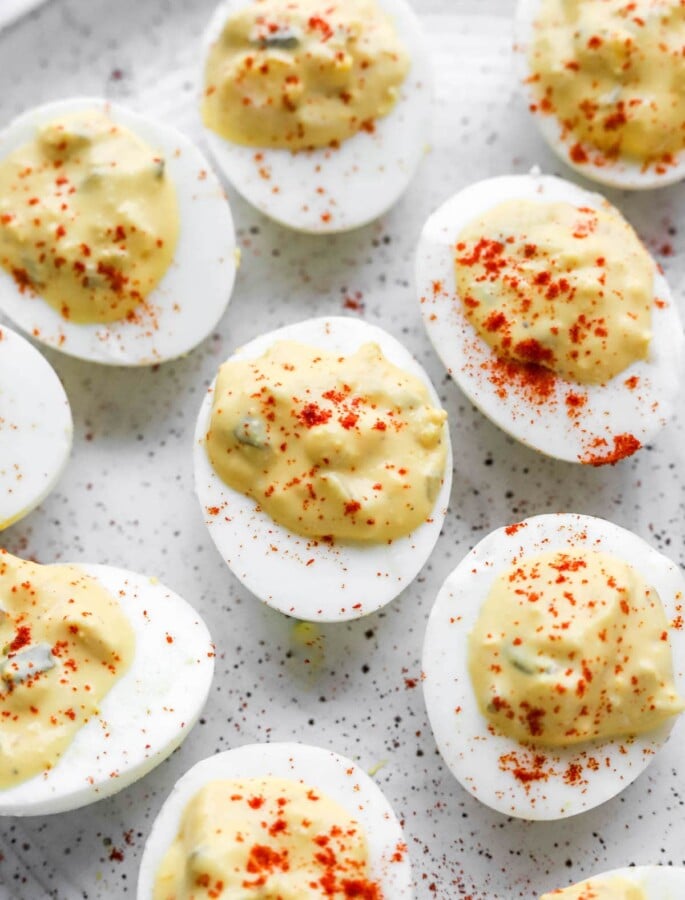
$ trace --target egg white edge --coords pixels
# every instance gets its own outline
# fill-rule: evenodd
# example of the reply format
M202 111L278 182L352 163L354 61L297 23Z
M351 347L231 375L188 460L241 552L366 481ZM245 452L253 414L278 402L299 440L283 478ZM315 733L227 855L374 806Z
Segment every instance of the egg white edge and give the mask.
M378 0L379 6L391 17L412 61L412 66L401 88L397 103L387 116L376 119L374 134L361 132L342 142L338 150L324 149L294 153L288 150L248 147L229 142L204 125L205 139L217 166L246 201L277 222L294 230L318 234L343 232L366 225L383 214L396 203L407 188L427 151L432 131L434 80L427 39L421 22L405 0ZM219 38L228 15L250 4L251 0L227 0L217 8L203 37L202 64L198 77L199 97L204 93L204 69L210 46Z
M56 485L69 460L73 435L73 422L68 398L59 378L48 362L29 342L6 326L0 324L0 417L6 421L0 426L3 435L0 465L0 532L23 518L42 502ZM11 457L21 465L21 480L17 482ZM11 488L13 492L10 500L6 494Z
M186 354L209 335L223 315L232 294L236 270L235 234L231 211L223 190L209 162L189 138L168 125L140 115L102 98L78 97L53 102L31 109L12 121L0 135L0 160L35 137L35 128L60 116L86 109L99 109L117 123L129 129L163 155L169 176L176 189L180 226L176 252L168 270L146 300L150 313L141 306L135 310L140 322L123 320L111 323L77 324L65 319L43 299L28 292L21 294L10 274L0 267L0 310L16 325L39 341L72 356L103 364L122 366L152 365Z
M604 879L615 877L624 878L647 892L647 900L681 900L685 886L685 868L676 866L658 865L647 865L645 866L637 866L623 867L587 876L577 883L581 884L585 881ZM675 890L681 892L676 895ZM554 890L559 888L550 888Z
M546 202L563 202L600 209L608 203L601 195L584 190L571 182L534 171L529 175L505 175L474 183L447 200L427 221L421 233L416 260L416 281L424 323L430 339L451 376L474 405L495 424L525 444L558 459L576 463L588 455L609 453L613 447L613 436L626 433L635 436L642 445L648 443L672 416L679 397L685 363L685 340L678 310L665 279L656 266L653 295L666 305L652 305L652 336L647 360L635 362L604 385L582 385L557 379L552 401L532 402L516 387L507 388L508 396L503 400L481 367L497 359L495 353L467 320L457 290L454 258L456 241L462 229L487 210L507 200L518 199ZM587 394L588 400L579 417L570 419L563 397L568 393ZM631 391L624 382L633 376L639 377L639 386ZM607 447L592 448L593 437L607 440Z
M429 557L439 536L448 506L452 476L452 455L448 424L445 422L446 460L444 479L434 506L432 517L409 535L395 540L388 545L336 544L332 546L297 535L276 523L264 512L257 509L255 501L227 486L213 470L204 447L204 439L209 427L213 394L213 384L202 404L196 425L194 449L195 487L210 534L221 556L239 580L254 594L270 606L299 619L321 622L345 621L375 612L395 598L414 579ZM420 379L427 389L432 403L442 409L440 399L427 374L404 346L383 329L350 317L324 317L293 324L258 337L239 349L230 359L258 358L277 340L294 340L330 351L353 352L366 342L376 341L391 362ZM207 509L220 508L220 514L211 515Z
M314 787L344 807L365 828L369 851L370 875L381 882L384 896L393 900L411 900L413 893L411 883L411 866L402 829L395 813L380 788L356 763L329 750L299 743L281 743L244 745L213 756L198 763L179 779L158 814L146 843L140 867L137 894L138 900L151 900L156 872L166 851L178 834L181 818L186 805L205 783L215 780L272 777L292 779ZM392 860L399 844L403 849L401 861Z
M83 726L53 769L0 793L0 815L22 816L51 814L73 810L114 794L141 778L171 754L186 738L198 718L208 696L214 669L214 649L209 632L199 613L186 601L153 578L110 566L76 563L77 567L94 578L116 598L135 631L136 655L130 669L116 682L101 703L101 712ZM103 739L102 732L109 729L109 736Z
M514 61L516 78L528 106L530 114L538 126L543 137L550 148L565 164L589 179L611 187L636 191L664 187L685 179L685 149L676 155L676 162L660 175L653 166L644 169L642 164L625 159L598 166L591 161L579 164L570 158L569 149L579 141L571 131L566 139L561 124L555 115L532 111L529 105L539 103L532 86L527 83L530 72L528 54L533 38L535 21L544 0L518 0L514 20ZM591 154L601 152L586 144L582 144Z
M512 534L507 534L507 526L496 530L479 542L450 574L438 594L427 625L422 657L424 697L435 739L443 759L462 786L484 804L505 815L532 820L561 819L587 811L617 795L643 772L674 728L682 740L684 721L673 718L655 731L629 739L595 741L568 748L542 748L542 754L553 764L556 773L546 782L530 782L527 789L513 776L499 771L499 756L513 752L524 755L526 747L500 733L490 733L489 724L478 708L467 668L467 637L476 622L482 604L497 576L509 566L512 558L573 546L606 552L633 565L660 596L669 623L685 606L685 580L678 567L638 536L603 519L573 514L546 514L525 520ZM669 628L676 690L685 697L685 629ZM570 763L580 764L587 787L564 784L563 772ZM588 770L586 762L591 756L602 761L597 771Z

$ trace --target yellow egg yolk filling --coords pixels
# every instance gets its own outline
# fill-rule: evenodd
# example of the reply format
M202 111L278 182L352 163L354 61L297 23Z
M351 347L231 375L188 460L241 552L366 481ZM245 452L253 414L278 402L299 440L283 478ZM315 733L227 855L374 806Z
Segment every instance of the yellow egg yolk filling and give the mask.
M685 7L677 0L639 0L630 3L620 0L543 0L533 30L533 37L529 51L530 81L535 97L534 110L555 116L563 126L565 140L571 143L570 156L577 163L594 162L599 165L620 157L644 164L668 165L685 147L685 58L682 49L685 44Z
M211 465L227 485L255 499L270 518L299 535L369 542L384 542L410 533L430 517L443 479L446 459L445 411L435 408L422 381L388 362L376 344L365 344L355 353L344 357L291 341L279 341L258 359L228 361L221 367L216 385L206 448Z
M567 380L583 384L605 383L632 364L647 357L651 335L651 312L653 303L654 263L628 223L607 204L601 208L576 207L568 203L513 200L495 206L470 223L459 234L455 249L456 284L464 313L477 332L499 356L548 368Z
M363 130L373 132L375 120L388 114L394 106L411 64L392 22L374 0L349 0L327 3L316 0L257 0L229 17L218 40L211 47L206 64L204 101L202 109L204 124L228 140L241 145L297 150L334 146Z
M41 296L66 319L79 323L104 323L135 317L138 309L161 280L173 259L179 231L179 216L175 189L166 173L164 159L137 136L95 109L64 116L37 128L35 139L0 161L0 265L13 276L20 290Z
M100 703L114 684L129 669L134 653L134 632L116 600L94 579L74 566L58 565L45 566L22 560L0 550L0 789L7 789L56 766L82 726L99 713Z
M608 554L570 549L521 558L495 579L468 640L468 669L481 713L500 731L516 740L550 746L566 746L589 740L622 737L651 731L685 709L685 704L675 689L666 617L659 596L628 563Z
M564 889L559 889L543 895L539 900L647 900L647 894L635 884L620 877L590 879Z
M206 900L217 897L257 900L268 897L290 900L316 899L341 900L357 897L367 900L383 900L380 886L370 879L367 840L361 827L344 808L318 790L294 781L275 778L254 778L242 780L209 782L193 797L183 812L179 833L159 865L152 900Z

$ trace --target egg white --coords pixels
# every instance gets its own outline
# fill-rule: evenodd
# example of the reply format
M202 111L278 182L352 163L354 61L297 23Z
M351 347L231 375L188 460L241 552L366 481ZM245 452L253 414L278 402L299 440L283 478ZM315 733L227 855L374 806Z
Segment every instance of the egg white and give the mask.
M188 138L169 126L137 114L101 98L72 98L47 104L30 110L11 122L0 136L0 160L35 138L36 127L60 116L88 109L98 109L115 122L131 130L164 157L168 176L175 186L179 210L180 230L174 258L159 284L145 299L149 313L142 306L137 308L136 321L121 320L109 323L79 324L65 319L43 299L28 292L20 293L14 279L0 267L0 308L16 325L39 341L72 356L99 363L122 366L151 365L186 354L208 336L224 313L232 292L236 268L235 236L231 212L223 191L206 158Z
M72 443L73 425L69 401L58 377L50 365L30 343L8 328L0 325L0 531L20 520L45 499L57 482L68 461Z
M213 158L230 183L253 206L281 224L299 231L314 233L343 232L369 223L387 211L407 188L427 150L432 121L433 77L428 47L421 23L405 0L378 0L379 5L392 19L412 63L395 105L387 116L376 119L374 134L361 132L342 142L338 149L325 148L294 153L286 149L255 148L232 143L205 127L205 136ZM217 8L204 36L203 66L200 75L200 91L204 93L204 62L211 46L219 37L229 15L250 4L251 0L227 0Z
M478 708L467 667L467 641L485 599L498 575L510 566L514 558L576 547L608 553L631 564L658 593L670 622L682 612L685 599L685 580L678 567L636 535L603 519L573 514L540 515L494 531L475 546L447 578L430 613L423 649L423 689L429 717L440 753L460 784L484 804L506 815L532 820L561 819L586 811L614 797L642 773L674 728L681 737L683 724L674 718L655 730L629 739L599 740L565 748L529 748L495 730ZM500 757L514 752L524 764L538 752L543 754L550 772L547 780L523 782L501 768ZM685 697L685 630L671 627L670 635L676 690ZM563 775L571 764L580 766L581 783L567 784ZM591 758L600 762L593 771Z
M447 423L444 432L447 454L443 481L430 519L406 536L385 544L337 543L332 545L295 534L272 520L253 500L225 484L211 466L204 443L210 422L214 383L202 403L195 433L194 457L196 490L210 534L222 557L241 582L261 600L284 613L305 620L328 622L354 619L376 611L396 597L415 577L428 558L438 538L448 505L452 474L452 457ZM366 342L377 342L388 360L421 380L427 389L433 405L440 408L441 402L426 373L404 346L382 329L353 318L332 317L306 320L260 336L239 349L230 359L258 358L278 340L291 340L350 355Z
M59 761L52 769L0 793L0 815L24 816L57 813L75 809L112 795L141 778L173 752L187 736L199 716L208 694L214 670L214 647L205 624L197 612L187 602L154 579L122 569L102 565L76 564L87 574L93 577L117 599L135 632L135 655L130 669L114 684L101 703L100 712L81 728Z
M411 883L411 867L400 824L392 808L376 783L352 761L328 750L295 742L246 745L215 755L198 763L179 780L157 816L147 841L141 862L136 900L151 900L156 874L163 857L179 831L182 814L188 802L206 783L214 780L271 777L295 780L317 789L346 809L365 830L368 844L370 877L380 882L384 897L390 900L411 900L413 893ZM397 852L401 858L392 859Z
M616 877L622 878L639 887L646 893L646 900L680 900L685 894L685 868L661 865L653 865L651 866L633 866L619 868L590 876L582 881L605 879Z
M582 145L587 149L590 159L586 162L575 162L570 155L570 149L579 141L572 131L564 134L564 129L559 119L553 114L545 114L538 109L530 112L547 144L562 161L591 180L613 187L629 190L646 190L675 183L685 178L685 149L675 156L675 162L660 173L653 164L645 169L642 163L626 158L605 161L599 166L592 159L602 153L588 144ZM545 0L519 0L516 8L514 38L515 62L517 77L528 105L539 105L539 100L528 80L531 74L528 56L534 37L534 25Z
M643 445L649 442L672 416L680 393L685 362L685 342L679 314L663 274L655 267L652 313L652 336L647 359L635 362L604 385L582 385L557 378L553 395L538 404L512 386L503 399L484 368L498 356L467 320L456 286L455 245L462 229L483 213L505 201L516 199L545 202L567 202L579 207L606 208L607 201L600 195L586 191L571 182L534 172L529 175L500 176L472 184L449 199L425 223L417 251L416 276L424 323L431 341L451 376L474 405L498 426L523 443L547 455L571 462L582 462L590 456L612 452L615 435L631 434ZM570 392L588 396L579 416L570 418L564 397ZM640 382L633 390L625 382L634 375ZM593 448L595 439L606 440L606 447Z

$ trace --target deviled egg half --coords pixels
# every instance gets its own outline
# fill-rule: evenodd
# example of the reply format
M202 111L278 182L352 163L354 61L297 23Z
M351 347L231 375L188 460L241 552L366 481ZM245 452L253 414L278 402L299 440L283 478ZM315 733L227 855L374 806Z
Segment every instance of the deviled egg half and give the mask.
M494 531L471 550L443 584L430 615L423 650L424 695L435 738L443 758L462 786L481 802L506 815L535 820L560 819L589 810L619 793L640 775L669 737L677 716L685 707L685 634L683 623L685 581L677 566L632 533L605 520L574 514L541 515Z
M194 725L207 697L213 673L214 651L205 623L189 604L152 578L105 565L41 565L21 560L2 550L0 554L0 706L4 739L0 748L0 815L39 815L69 811L114 794L145 775L179 746Z
M562 160L588 178L610 186L631 190L650 189L671 184L685 178L685 133L681 127L685 109L685 65L681 51L685 36L685 12L678 0L638 0L629 4L619 0L519 0L516 12L515 37L517 73L531 113L549 146Z
M423 228L417 255L416 276L424 323L439 356L464 393L488 418L516 439L554 458L596 466L615 463L651 441L672 415L681 389L685 353L681 320L663 274L620 213L603 198L562 179L533 173L521 176L503 176L475 183L456 194L434 213Z
M412 900L410 860L399 821L380 789L355 763L328 750L297 743L244 745L199 762L178 781L154 822L141 862L137 900L180 900L187 897L240 896L246 899L267 896L351 898ZM224 893L212 893L219 882Z
M67 463L72 443L73 423L68 399L57 375L49 364L30 343L5 326L0 326L0 531L18 521L39 505L54 487Z
M632 866L611 870L565 888L558 888L542 895L541 900L619 900L675 900L683 895L685 888L685 868L662 865L654 866Z
M228 0L218 7L205 34L202 82L202 108L206 137L214 159L229 181L250 204L285 226L309 233L341 232L362 226L386 212L405 191L427 149L432 118L432 73L423 28L406 0L349 0L332 4L315 0Z
M232 291L237 261L232 217L225 195L207 160L189 139L174 129L99 98L72 98L31 109L10 123L0 135L0 310L33 338L72 356L100 363L125 366L151 365L188 353L209 334L224 313Z
M194 454L196 490L210 534L225 562L244 585L270 606L299 619L328 622L357 618L380 609L413 580L433 550L446 513L451 483L451 449L445 414L428 376L405 348L384 330L349 317L310 319L261 336L239 349L224 365L203 402L197 422Z

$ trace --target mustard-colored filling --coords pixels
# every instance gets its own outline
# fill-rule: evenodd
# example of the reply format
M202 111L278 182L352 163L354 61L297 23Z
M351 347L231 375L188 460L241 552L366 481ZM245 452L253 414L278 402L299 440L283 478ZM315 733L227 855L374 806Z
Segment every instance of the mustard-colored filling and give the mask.
M608 554L571 549L521 558L496 578L468 640L468 667L479 709L499 730L515 740L560 747L594 739L634 735L653 730L685 709L685 703L675 690L666 616L658 595L629 564Z
M685 6L678 0L639 0L629 3L621 0L545 0L541 4L529 53L532 87L537 98L534 107L559 119L569 139L577 141L569 153L576 162L587 162L589 150L593 161L623 157L642 163L667 163L685 147L685 58L682 49L685 44ZM599 159L591 153L599 150Z
M363 130L372 131L375 120L391 112L411 64L390 18L381 10L375 0L256 0L229 17L218 40L213 44L207 57L202 113L205 124L227 140L243 145L297 150L335 145Z
M564 889L559 889L543 895L539 900L647 900L647 895L644 890L632 882L620 877L600 878L602 877L587 880Z
M132 317L165 274L173 258L179 231L179 216L175 189L166 173L164 158L137 136L95 109L64 116L37 128L35 139L0 161L0 265L12 275L20 289L40 295L66 319L79 323L103 323Z
M343 807L317 790L294 781L274 778L254 778L242 780L209 782L193 797L184 810L178 835L163 858L156 876L153 900L208 900L214 898L249 900L300 900L304 898L336 900L358 897L368 900L384 900L379 885L370 879L367 842L362 828Z
M568 380L584 384L605 383L633 363L647 357L651 335L651 312L653 301L654 263L628 223L608 204L600 209L578 208L570 204L516 200L499 204L472 221L458 236L455 254L457 288L467 319L499 356L544 366Z
M443 479L446 459L445 412L432 406L428 392L420 380L388 362L376 344L365 344L353 355L342 356L290 341L278 341L259 359L229 361L221 367L216 386L206 449L213 468L227 485L255 499L274 521L301 535L380 543L408 534L430 517Z
M0 550L0 789L7 789L54 767L85 723L99 712L100 703L114 684L129 668L134 654L134 632L116 600L95 580L74 566L34 564Z

